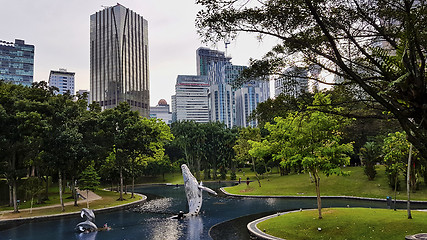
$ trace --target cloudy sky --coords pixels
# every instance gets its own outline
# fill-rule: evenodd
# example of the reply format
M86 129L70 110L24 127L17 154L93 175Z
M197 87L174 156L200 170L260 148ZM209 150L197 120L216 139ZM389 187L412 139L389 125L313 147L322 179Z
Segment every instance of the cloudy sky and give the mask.
M118 1L100 0L0 0L1 11L0 18L0 40L12 42L16 39L23 39L26 43L35 45L35 52L34 81L48 80L50 70L65 68L69 71L76 73L75 89L90 89L89 76L89 21L90 15L103 9L103 6L115 6ZM150 84L150 90L151 106L156 105L159 100L163 98L170 104L170 98L174 93L174 87L177 75L196 75L196 59L195 52L198 47L204 46L196 31L195 24L195 16L200 7L194 4L194 0L120 0L120 4L136 12L148 20ZM254 36L242 36L228 46L227 54L231 56L234 65L247 65L250 57L259 59L269 48L274 41L259 43ZM224 51L224 43L211 43L206 47Z

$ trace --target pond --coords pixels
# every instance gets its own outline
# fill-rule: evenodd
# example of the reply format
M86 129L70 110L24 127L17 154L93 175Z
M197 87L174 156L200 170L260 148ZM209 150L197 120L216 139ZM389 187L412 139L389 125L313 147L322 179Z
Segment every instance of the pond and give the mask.
M22 240L27 239L35 240L42 239L83 239L88 240L103 239L165 239L169 240L180 239L212 239L209 234L209 230L214 226L211 234L213 238L228 239L249 239L245 225L252 220L275 212L299 209L316 208L316 198L235 198L222 195L215 196L204 193L203 198L202 212L199 216L186 218L182 220L170 219L171 216L175 215L181 210L186 212L188 207L183 186L154 185L152 186L144 186L136 188L136 192L147 195L148 201L138 206L125 210L119 210L107 213L97 213L95 222L99 227L106 223L113 228L109 231L84 234L75 232L74 227L84 220L78 217L66 217L54 220L27 223L0 231L0 239ZM386 202L362 200L338 199L322 199L323 207L361 207L386 208ZM221 183L208 183L204 185L217 190L227 184ZM427 204L413 204L412 208L427 208ZM406 204L398 204L398 208L405 208Z

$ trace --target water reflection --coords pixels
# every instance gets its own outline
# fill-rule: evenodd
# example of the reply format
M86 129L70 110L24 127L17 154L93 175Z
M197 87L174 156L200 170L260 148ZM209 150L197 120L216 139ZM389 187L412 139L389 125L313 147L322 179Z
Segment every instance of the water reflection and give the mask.
M195 216L193 217L188 217L188 218L184 220L187 221L187 239L201 239L201 238L203 235L203 221L201 216Z
M76 239L81 240L95 240L98 232L91 232L89 233L80 233L76 234Z
M183 224L180 221L172 219L151 218L146 220L152 227L152 234L150 238L151 239L176 240L182 237Z

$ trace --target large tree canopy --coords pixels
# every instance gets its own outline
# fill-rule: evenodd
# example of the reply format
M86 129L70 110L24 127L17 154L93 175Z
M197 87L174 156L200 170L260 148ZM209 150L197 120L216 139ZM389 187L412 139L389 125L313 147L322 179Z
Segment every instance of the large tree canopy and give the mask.
M331 73L341 79L340 84L356 84L356 90L365 92L366 99L361 101L373 101L379 104L396 118L406 132L409 139L425 158L427 158L427 114L426 73L425 59L427 40L427 25L425 24L427 16L426 1L402 0L279 0L199 0L196 2L204 7L197 15L196 24L201 35L208 41L216 41L226 38L236 37L239 32L249 32L263 36L267 35L279 39L278 44L260 60L253 60L245 76L250 77L281 74L286 66L296 65L308 67L318 65L324 71Z

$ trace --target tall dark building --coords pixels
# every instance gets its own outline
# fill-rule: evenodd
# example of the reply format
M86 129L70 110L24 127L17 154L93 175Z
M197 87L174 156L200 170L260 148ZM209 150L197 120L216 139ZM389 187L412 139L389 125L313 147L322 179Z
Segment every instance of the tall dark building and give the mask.
M90 16L90 87L91 97L90 102L98 102L103 109L112 108L121 102L128 102L133 110L137 110L142 117L149 117L149 86L148 53L148 22L143 17L129 9L119 4L109 7Z
M224 52L213 50L206 48L201 47L196 50L197 75L203 76L207 76L209 73L209 67L213 64L217 64L218 62L221 66L222 65L230 63L231 58L230 57L226 57Z
M30 45L26 44L24 40L15 39L15 43L0 40L0 80L5 80L16 84L20 84L28 86L31 86L33 82L34 62L34 45Z

